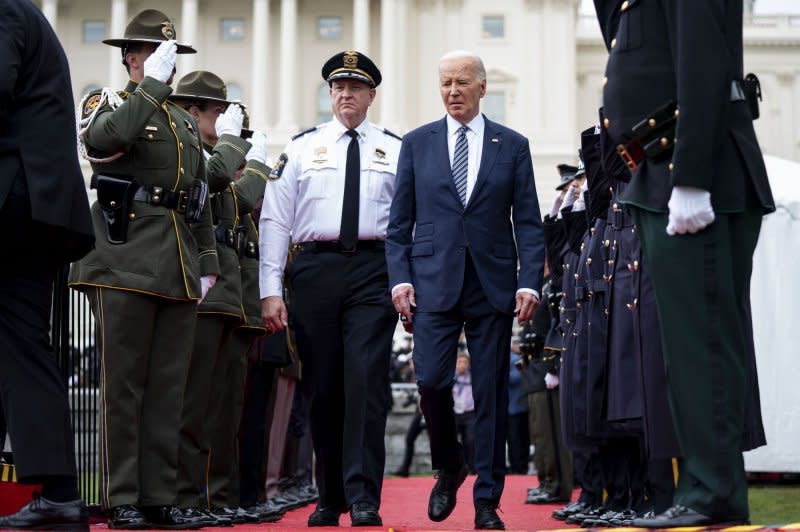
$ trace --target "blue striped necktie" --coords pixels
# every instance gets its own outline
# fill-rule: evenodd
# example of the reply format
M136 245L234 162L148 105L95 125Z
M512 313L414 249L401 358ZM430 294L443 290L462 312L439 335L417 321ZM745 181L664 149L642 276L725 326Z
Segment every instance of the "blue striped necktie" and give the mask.
M468 169L468 145L466 133L469 129L466 125L462 125L458 130L458 136L456 142L452 166L451 170L454 182L460 199L463 206L466 206L467 179Z

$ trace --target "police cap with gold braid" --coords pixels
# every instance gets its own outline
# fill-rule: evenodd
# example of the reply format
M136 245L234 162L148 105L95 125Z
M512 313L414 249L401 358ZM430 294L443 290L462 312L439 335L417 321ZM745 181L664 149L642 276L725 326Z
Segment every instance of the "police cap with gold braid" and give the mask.
M360 52L354 51L343 51L330 58L322 67L322 78L330 84L337 79L354 79L367 83L370 87L374 88L378 86L382 79L380 71L370 58Z

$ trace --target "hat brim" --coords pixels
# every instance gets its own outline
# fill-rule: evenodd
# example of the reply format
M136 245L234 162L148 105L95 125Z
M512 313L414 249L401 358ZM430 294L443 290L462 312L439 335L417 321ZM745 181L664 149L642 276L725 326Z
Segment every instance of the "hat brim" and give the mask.
M222 103L229 105L236 102L234 102L218 98L201 95L197 95L181 93L175 93L170 96L170 100L193 101L204 101Z
M566 181L560 184L556 187L555 186L555 190L560 191L562 190L571 184L577 176L574 176L567 181Z
M105 44L121 48L130 43L147 43L160 44L166 41L150 38L126 38L122 39L106 39L102 41ZM175 43L177 44L177 54L193 54L198 52L188 44Z
M354 79L365 83L372 88L376 87L374 80L366 74L360 71L340 69L339 71L335 72L328 77L327 81L330 85L334 81L340 79Z

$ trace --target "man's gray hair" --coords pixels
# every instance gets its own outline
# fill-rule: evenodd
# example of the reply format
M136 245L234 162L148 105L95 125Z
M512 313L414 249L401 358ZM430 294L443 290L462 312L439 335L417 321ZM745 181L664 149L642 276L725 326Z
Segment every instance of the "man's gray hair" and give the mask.
M454 50L449 52L448 52L441 57L439 64L441 70L441 63L448 60L468 58L473 60L476 68L477 76L480 81L486 80L486 70L482 60L476 53L465 50Z

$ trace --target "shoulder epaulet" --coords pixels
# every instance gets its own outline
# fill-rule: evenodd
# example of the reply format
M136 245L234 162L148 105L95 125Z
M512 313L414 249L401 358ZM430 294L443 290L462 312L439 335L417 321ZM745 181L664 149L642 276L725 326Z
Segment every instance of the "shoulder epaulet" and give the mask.
M384 127L383 132L387 135L397 139L398 140L402 141L402 137L398 136L398 135L385 128Z
M311 128L310 128L299 133L290 138L292 139L290 140L295 140L309 133L314 131L318 128L316 126Z

